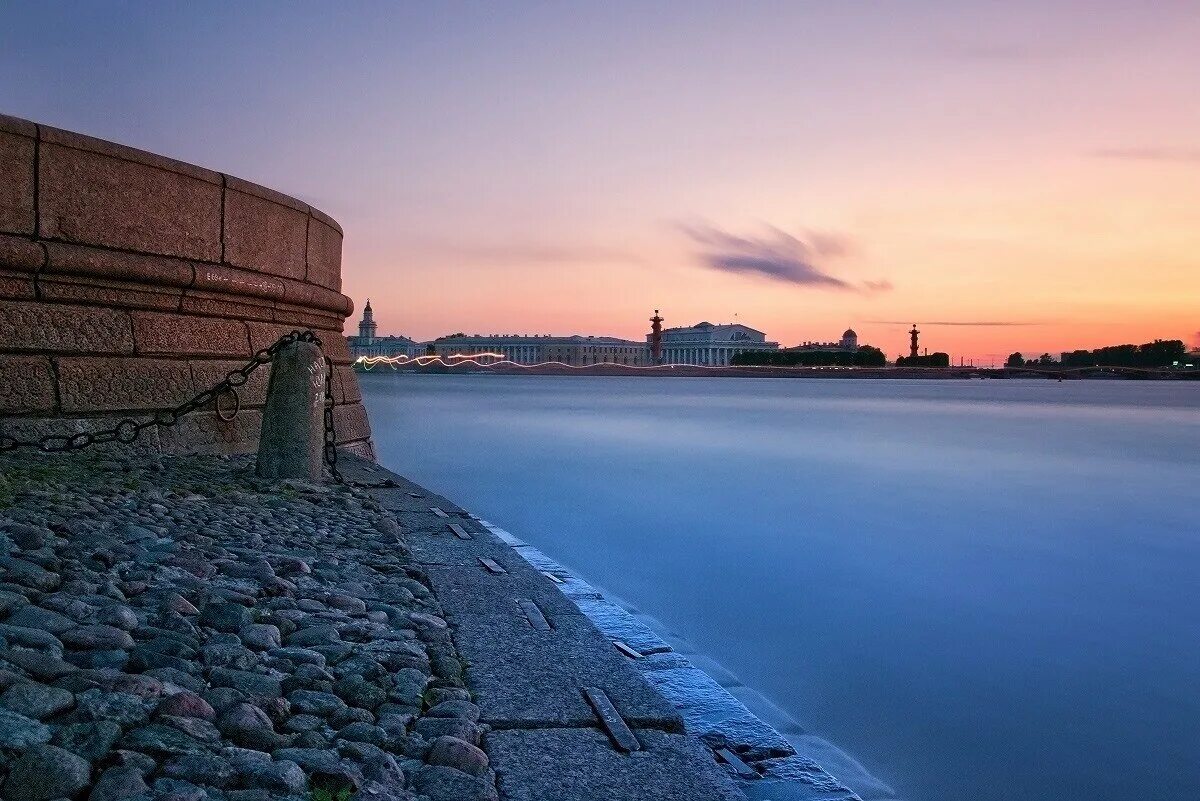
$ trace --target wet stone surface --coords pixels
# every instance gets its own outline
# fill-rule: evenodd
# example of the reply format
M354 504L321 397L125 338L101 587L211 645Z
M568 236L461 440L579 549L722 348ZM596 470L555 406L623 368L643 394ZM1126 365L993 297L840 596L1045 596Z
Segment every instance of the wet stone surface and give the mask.
M451 800L496 797L494 769L478 746L488 730L463 683L462 664L441 610L394 519L366 492L342 486L259 479L247 458L80 455L65 457L0 458L0 801L51 801L55 799L199 799L252 801L318 798L317 791L353 790L355 798Z

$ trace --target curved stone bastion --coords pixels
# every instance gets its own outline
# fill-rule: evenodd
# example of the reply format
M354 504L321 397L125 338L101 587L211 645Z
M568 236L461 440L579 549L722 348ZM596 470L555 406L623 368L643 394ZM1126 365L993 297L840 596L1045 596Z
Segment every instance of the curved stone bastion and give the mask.
M370 432L342 329L353 302L340 292L342 229L332 218L298 200L229 175L83 135L0 115L0 425L9 436L93 430L177 405L223 379L226 373L292 329L314 329L334 364L335 425L339 444L370 457ZM269 369L263 366L240 391L241 411L225 423L212 407L193 413L173 428L147 429L150 447L168 452L246 452L256 447Z

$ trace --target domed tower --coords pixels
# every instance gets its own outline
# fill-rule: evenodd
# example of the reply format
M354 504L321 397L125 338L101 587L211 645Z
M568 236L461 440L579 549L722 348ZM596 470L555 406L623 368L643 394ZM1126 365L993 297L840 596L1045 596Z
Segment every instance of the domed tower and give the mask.
M852 329L847 329L843 334L840 343L841 348L851 351L857 351L858 347L858 338L856 332Z
M368 298L363 310L363 315L358 327L358 340L357 344L361 346L373 344L376 335L377 327L373 317L373 312L370 301Z

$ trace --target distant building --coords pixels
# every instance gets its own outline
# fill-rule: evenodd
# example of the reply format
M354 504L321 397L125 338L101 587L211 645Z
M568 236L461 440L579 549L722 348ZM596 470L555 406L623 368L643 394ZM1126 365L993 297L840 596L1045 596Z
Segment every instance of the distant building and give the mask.
M358 339L361 345L367 346L371 344L376 336L377 327L373 317L373 310L368 297L363 311L363 315L358 327Z
M555 362L578 367L606 364L641 367L665 363L670 364L727 366L738 353L779 350L779 343L767 341L765 333L741 324L713 324L705 321L689 327L662 328L663 319L657 309L651 319L651 331L644 342L605 336L571 335L567 336L502 334L481 335L451 334L426 342L418 342L403 336L378 336L370 300L364 306L357 336L346 337L353 357L415 357L431 355L447 360L456 356L474 357L484 365L504 360L526 365ZM857 349L857 336L848 330L841 341Z
M705 321L689 327L666 328L662 332L662 353L664 362L676 364L720 366L729 365L733 356L739 353L751 351L774 351L779 349L778 342L767 342L765 333L740 324L715 324Z
M502 359L528 365L546 362L559 362L573 366L586 366L606 363L627 366L647 366L650 362L650 352L647 344L613 337L574 335L570 336L530 335L476 335L454 334L436 339L428 344L433 354L445 359L452 356L478 356L481 363L493 363Z
M853 329L847 329L843 334L839 342L805 342L793 347L784 349L789 352L825 351L854 353L859 350L858 336Z
M359 323L357 336L346 337L352 358L369 357L388 357L405 356L411 358L424 354L424 347L410 338L402 336L392 336L378 337L370 300L368 299L363 310L363 316Z

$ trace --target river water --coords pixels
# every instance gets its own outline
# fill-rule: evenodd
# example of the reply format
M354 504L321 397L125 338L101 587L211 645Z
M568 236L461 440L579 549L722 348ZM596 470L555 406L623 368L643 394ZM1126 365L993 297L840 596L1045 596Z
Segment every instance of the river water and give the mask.
M375 373L360 377L380 458L385 465L453 498L661 620L792 715L805 729L838 745L906 800L1053 799L1195 801L1200 789L1200 384L1163 382L933 381L491 376Z

